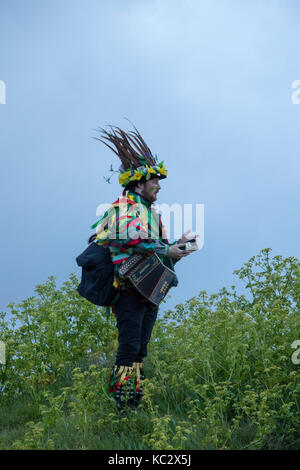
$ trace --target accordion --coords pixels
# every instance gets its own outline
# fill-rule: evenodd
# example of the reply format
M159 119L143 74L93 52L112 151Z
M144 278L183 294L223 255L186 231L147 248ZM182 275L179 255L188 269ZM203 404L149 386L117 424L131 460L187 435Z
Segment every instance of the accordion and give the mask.
M142 296L150 301L154 305L158 306L166 295L169 290L173 285L177 285L177 277L174 271L164 265L156 254L146 255L135 253L122 263L118 271L120 278L129 280L130 282Z

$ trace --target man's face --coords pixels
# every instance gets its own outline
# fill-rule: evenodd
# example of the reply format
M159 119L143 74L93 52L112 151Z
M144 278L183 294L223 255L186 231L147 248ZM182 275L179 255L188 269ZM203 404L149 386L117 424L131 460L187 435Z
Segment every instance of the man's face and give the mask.
M159 178L155 177L144 183L141 183L139 186L141 190L140 194L144 197L151 202L153 202L157 200L157 195L161 187L159 183Z

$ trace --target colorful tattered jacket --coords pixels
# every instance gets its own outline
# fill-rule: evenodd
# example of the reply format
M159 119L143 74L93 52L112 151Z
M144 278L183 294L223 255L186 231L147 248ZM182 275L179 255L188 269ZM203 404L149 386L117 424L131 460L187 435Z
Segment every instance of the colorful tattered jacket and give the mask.
M99 245L107 246L111 252L112 261L115 266L114 285L118 290L126 289L127 283L119 278L117 269L119 264L125 260L135 252L149 254L156 253L164 264L171 269L174 269L174 263L167 255L170 245L175 243L169 243L166 232L161 220L161 216L154 208L152 204L137 193L130 191L127 196L120 198L111 205L104 215L92 228L96 228L96 240Z

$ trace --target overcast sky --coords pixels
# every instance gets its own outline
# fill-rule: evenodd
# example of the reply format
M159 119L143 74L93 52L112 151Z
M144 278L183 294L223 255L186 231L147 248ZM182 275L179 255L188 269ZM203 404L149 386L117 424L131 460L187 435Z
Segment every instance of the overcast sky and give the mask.
M110 164L119 167L118 158L102 144L91 137L98 135L94 129L109 123L131 130L125 116L137 126L151 149L167 166L168 178L163 180L159 203L204 204L204 243L202 249L176 264L179 284L165 306L170 307L205 290L214 294L224 286L241 285L232 272L264 248L271 247L273 255L300 257L299 182L299 140L300 106L292 102L292 83L300 79L300 60L299 1L235 0L55 0L48 2L37 0L0 0L0 79L6 84L6 104L0 104L1 208L1 259L0 310L7 311L8 302L18 302L33 295L35 286L46 281L48 276L56 276L59 287L72 272L80 274L74 258L86 248L86 240L93 232L89 226L98 220L96 209L100 203L114 201L121 192L116 175L108 185L102 176L108 176Z

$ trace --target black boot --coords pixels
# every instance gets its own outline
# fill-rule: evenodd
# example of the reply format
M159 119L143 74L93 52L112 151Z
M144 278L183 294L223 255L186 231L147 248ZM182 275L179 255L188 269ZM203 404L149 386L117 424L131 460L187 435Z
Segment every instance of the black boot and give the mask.
M143 364L140 362L136 362L134 363L133 364L133 368L135 372L134 382L133 383L131 387L130 392L129 398L127 401L127 405L131 408L136 408L140 405L143 394L143 386L142 384L145 378L143 374Z
M133 367L123 366L119 366L115 365L111 370L110 374L109 385L109 392L117 402L117 410L121 417L127 417L126 409L125 411L126 404L126 400L128 396L128 388L130 387L129 383L133 381Z
M125 393L122 385L120 385L115 393L114 398L116 400L117 404L117 410L120 416L122 417L126 417L127 415L125 408L126 401L125 400Z

